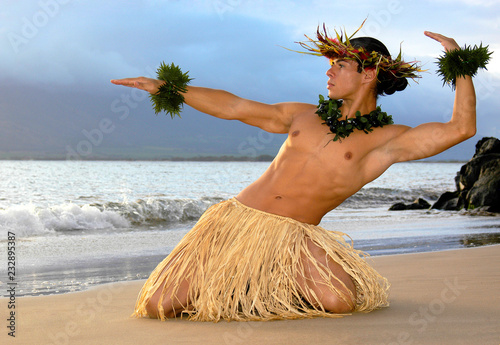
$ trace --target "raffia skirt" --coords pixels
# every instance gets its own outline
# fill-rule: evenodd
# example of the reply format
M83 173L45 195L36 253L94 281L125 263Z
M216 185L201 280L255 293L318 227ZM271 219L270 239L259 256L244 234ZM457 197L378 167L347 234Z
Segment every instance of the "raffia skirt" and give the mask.
M181 314L191 320L200 321L239 320L237 321L308 318L317 316L326 317L337 317L341 315L328 312L320 304L315 306L304 300L296 278L304 273L303 260L304 256L313 262L330 291L344 300L349 297L330 283L336 281L345 286L329 269L314 258L307 245L308 239L325 251L328 259L338 263L353 280L357 292L355 311L367 312L388 305L387 294L389 283L366 262L364 253L353 248L351 242L346 242L344 233L326 230L318 226L299 222L293 219L268 213L248 207L234 198L212 206L205 212L191 231L187 233L176 247L154 270L140 292L133 316L138 317L147 316L146 306L155 292L163 287L158 304L159 318L165 320L162 302L167 290L171 291L171 300L175 299L180 283L185 280L189 282L188 300L190 305Z

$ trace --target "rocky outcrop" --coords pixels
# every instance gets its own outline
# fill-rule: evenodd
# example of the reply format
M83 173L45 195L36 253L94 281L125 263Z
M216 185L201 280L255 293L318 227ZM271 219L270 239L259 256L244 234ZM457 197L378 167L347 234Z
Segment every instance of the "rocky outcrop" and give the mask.
M490 212L500 212L500 142L497 138L485 137L476 143L476 151L473 157L467 164L463 165L455 178L456 187L456 191L444 193L432 207L434 209L453 210L468 209L479 209Z
M430 209L455 210L459 210L463 209L477 211L474 213L485 212L489 212L500 213L500 139L489 137L485 137L477 142L475 154L469 162L462 166L455 179L456 191L448 191L442 194L436 202L431 206L424 200L419 198L412 204L397 203L391 206L390 210Z
M421 198L416 199L413 203L407 204L400 202L393 205L388 209L391 211L408 210L427 209L428 209L432 206L427 201Z
M460 209L459 204L458 206L459 200L459 192L454 191L456 192L446 192L442 194L439 198L432 206L432 208L436 209L449 210L456 210Z

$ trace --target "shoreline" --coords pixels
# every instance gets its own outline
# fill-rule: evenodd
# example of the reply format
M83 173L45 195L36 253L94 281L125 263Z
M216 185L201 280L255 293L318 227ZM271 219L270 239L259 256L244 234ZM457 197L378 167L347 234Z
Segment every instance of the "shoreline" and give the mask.
M146 279L158 264L165 258L168 253L158 253L145 256L135 257L131 256L123 257L110 257L103 260L85 260L78 262L67 261L66 265L70 264L70 269L62 264L53 264L36 267L19 267L23 274L19 278L22 283L16 294L20 297L26 297L47 296L86 291L90 289L112 283L131 282ZM434 239L424 238L415 238L412 243L399 243L399 247L393 248L383 244L375 244L370 241L355 241L355 248L364 251L372 258L389 256L439 252L443 251L467 249L500 244L500 233L495 232L466 237L467 241L460 236L439 237ZM9 296L6 291L1 291L0 298ZM2 275L7 275L4 271Z
M120 256L97 259L84 258L78 261L66 260L65 264L61 263L46 263L40 266L20 266L19 271L23 273L18 278L21 283L18 288L17 293L18 297L24 297L47 296L86 291L91 288L102 286L110 283L131 282L146 279L152 271L166 256L168 252L162 253L158 252L147 256ZM500 244L500 232L494 232L463 236L442 236L433 238L421 237L406 239L404 243L399 242L397 247L393 247L378 240L374 242L370 240L358 240L354 242L354 247L365 252L372 258L412 254L442 252L442 251L457 250L495 245ZM0 298L8 296L8 291L1 291ZM7 273L2 269L0 275L5 277Z
M74 344L107 343L134 344L146 341L155 342L206 344L303 344L307 343L338 344L498 344L500 337L500 321L498 314L500 307L500 244L481 247L449 250L434 252L376 256L368 259L380 273L391 281L390 300L392 306L369 313L355 313L339 319L326 319L322 318L264 322L234 322L202 323L183 320L171 320L164 322L156 320L130 318L135 300L144 280L114 283L93 287L85 291L54 295L16 298L15 330L16 340L7 335L9 329L4 327L0 339L20 341L24 344ZM1 316L8 320L8 298L0 298Z
M182 156L172 156L156 158L124 157L95 157L83 158L76 160L68 159L66 155L44 156L24 157L20 156L8 157L0 151L0 161L40 161L44 162L51 161L57 162L64 161L91 162L183 162L242 162L270 162L274 159L275 155L264 154L256 156L242 156L227 154L214 155ZM438 159L426 158L426 159L404 162L407 163L456 163L465 164L471 159Z

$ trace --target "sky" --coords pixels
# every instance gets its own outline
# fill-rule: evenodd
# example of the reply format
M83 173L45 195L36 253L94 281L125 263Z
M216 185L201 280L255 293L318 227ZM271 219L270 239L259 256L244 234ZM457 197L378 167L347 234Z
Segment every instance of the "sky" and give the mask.
M357 37L365 35L381 39L395 57L402 48L404 60L420 61L427 72L403 92L378 99L383 110L393 115L395 122L412 126L431 121L447 121L451 115L454 93L435 73L435 58L443 53L440 44L423 35L424 29L455 38L460 46L484 43L494 52L487 71L480 71L475 79L479 128L475 137L451 150L446 157L452 159L469 159L473 152L475 142L485 136L500 137L500 1L487 0L387 1L303 1L281 0L251 1L242 0L146 1L49 0L29 1L3 0L0 15L0 152L33 151L40 147L68 154L72 150L84 158L105 148L175 146L175 152L181 152L183 146L195 152L195 144L212 148L212 154L224 145L225 132L239 152L266 153L279 146L280 137L273 141L259 132L248 130L239 125L221 124L220 120L208 119L186 106L182 119L156 118L145 94L109 84L110 79L144 75L152 77L161 62L174 62L193 77L192 85L224 89L240 96L268 103L291 101L317 103L318 93L326 94L327 59L290 52L282 47L300 49L296 42L305 40L304 34L313 36L318 25L325 23L331 32L342 29L352 34L367 17L365 25ZM252 136L257 142L244 142ZM170 134L175 141L166 140ZM174 137L181 132L182 138Z

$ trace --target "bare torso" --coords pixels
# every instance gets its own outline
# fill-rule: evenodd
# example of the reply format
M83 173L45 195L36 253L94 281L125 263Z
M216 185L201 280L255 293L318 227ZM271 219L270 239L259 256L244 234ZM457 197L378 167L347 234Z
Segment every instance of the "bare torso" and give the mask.
M238 194L237 199L248 206L271 213L289 217L305 223L318 224L324 215L335 208L369 182L381 175L393 162L384 159L384 155L375 150L406 128L405 126L393 125L375 129L368 135L359 130L354 132L347 138L336 142L330 141L334 138L329 129L315 113L316 107L311 105L311 109L296 116L291 125L287 138L273 162L261 177Z

